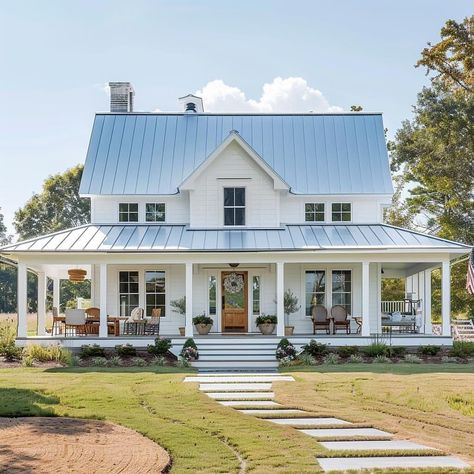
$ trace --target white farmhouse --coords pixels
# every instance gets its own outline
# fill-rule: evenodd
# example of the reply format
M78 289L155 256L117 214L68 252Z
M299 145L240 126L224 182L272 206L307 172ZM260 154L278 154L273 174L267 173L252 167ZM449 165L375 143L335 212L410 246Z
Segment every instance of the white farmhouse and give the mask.
M450 260L470 251L462 244L383 224L383 210L390 205L393 192L381 113L284 114L217 114L204 112L201 99L191 95L182 98L183 113L133 113L133 90L128 83L114 83L111 96L114 113L96 113L79 193L91 200L91 224L3 247L1 253L18 262L18 340L28 340L26 320L26 273L29 268L39 275L38 341L61 341L72 348L93 340L108 347L124 341L143 346L157 336L153 331L145 331L146 323L132 327L126 320L135 308L143 308L145 319L160 314L159 334L171 337L176 345L196 332L191 318L204 313L214 321L209 336L197 337L198 345L216 344L215 348L235 343L247 349L253 341L275 341L285 334L285 326L293 327L292 341L300 345L315 337L334 345L365 345L377 337L387 337L395 345L450 344ZM59 278L68 278L73 270L85 270L92 283L92 306L98 308L95 330L67 335L61 330L45 334L45 277L54 278L54 305L59 306ZM431 323L431 270L442 267L442 334L434 336ZM406 277L407 301L388 303L381 301L382 278ZM273 336L258 337L257 316L276 315L278 321ZM284 294L288 289L297 297L299 310L285 317ZM185 315L175 312L169 302L186 297Z

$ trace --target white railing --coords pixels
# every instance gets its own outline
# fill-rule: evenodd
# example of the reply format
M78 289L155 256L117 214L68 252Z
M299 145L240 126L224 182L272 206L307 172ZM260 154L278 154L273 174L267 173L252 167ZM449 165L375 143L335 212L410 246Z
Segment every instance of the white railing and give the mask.
M405 312L406 302L404 301L381 301L381 312L384 313L401 312Z

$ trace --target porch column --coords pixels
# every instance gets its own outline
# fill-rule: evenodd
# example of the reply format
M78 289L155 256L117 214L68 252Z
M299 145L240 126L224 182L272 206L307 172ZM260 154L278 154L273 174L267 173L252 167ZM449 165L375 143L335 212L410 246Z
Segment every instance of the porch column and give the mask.
M193 326L192 322L193 314L192 316L193 300L193 263L186 263L185 272L185 284L186 288L185 292L186 302L185 325L185 336L189 338L189 337L193 337Z
M369 312L370 304L370 271L370 262L364 261L362 263L362 321L361 336L370 336L370 316Z
M54 278L53 281L53 307L57 308L58 312L58 315L60 312L60 289L61 279L59 278Z
M45 272L38 272L37 303L37 332L38 336L44 336L46 333L45 329L46 317L46 298L47 278Z
M18 262L17 271L17 337L27 337L27 267L25 263Z
M277 325L277 336L282 337L285 335L284 295L284 262L277 262L276 267L276 293Z
M424 270L424 293L423 297L424 315L424 330L425 334L432 335L432 304L431 299L432 301L431 282L431 270Z
M100 285L99 289L100 295L100 314L99 337L108 337L107 322L107 264L103 263L100 266Z
M442 309L441 313L442 321L442 336L451 336L451 328L450 315L451 311L450 290L450 261L448 260L442 262L442 286L441 290L442 296Z

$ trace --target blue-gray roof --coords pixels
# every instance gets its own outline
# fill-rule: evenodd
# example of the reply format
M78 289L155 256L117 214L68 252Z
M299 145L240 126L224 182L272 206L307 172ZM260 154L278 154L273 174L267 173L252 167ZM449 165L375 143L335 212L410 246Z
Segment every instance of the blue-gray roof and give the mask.
M209 251L216 252L239 251L283 251L356 249L360 250L383 249L401 249L466 250L470 248L462 244L423 234L382 224L364 225L350 224L322 225L289 225L275 229L232 229L191 229L184 225L144 224L128 224L108 225L90 224L2 247L1 252L124 252L164 252Z
M236 130L240 135L258 154L290 187L294 194L388 194L393 192L381 114L271 114L114 114L98 113L95 118L80 189L82 195L134 195L175 194L182 182L219 146L232 130Z

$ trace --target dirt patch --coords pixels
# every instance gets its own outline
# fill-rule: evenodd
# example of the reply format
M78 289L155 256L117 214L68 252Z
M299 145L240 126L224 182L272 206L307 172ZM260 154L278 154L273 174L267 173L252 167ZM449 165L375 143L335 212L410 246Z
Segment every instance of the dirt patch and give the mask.
M66 418L30 417L32 418L0 418L0 473L8 473L105 473L109 474L120 473L151 473L164 472L170 462L169 454L157 444L133 430L107 422Z

